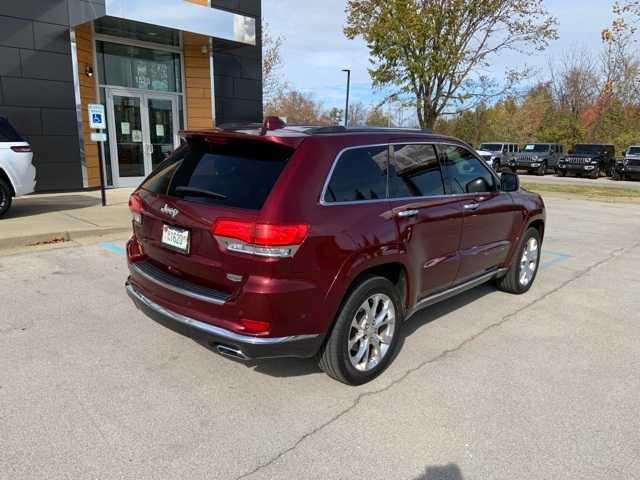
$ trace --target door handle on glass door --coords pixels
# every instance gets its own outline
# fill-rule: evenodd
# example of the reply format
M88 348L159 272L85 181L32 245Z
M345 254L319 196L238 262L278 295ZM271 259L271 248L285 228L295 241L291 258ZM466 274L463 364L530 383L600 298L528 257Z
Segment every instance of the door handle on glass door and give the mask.
M397 216L401 218L407 218L416 216L419 214L419 210L413 209L409 210L407 210L401 211L397 213Z
M467 210L473 211L478 209L480 205L479 203L475 202L472 203L464 205L464 209Z

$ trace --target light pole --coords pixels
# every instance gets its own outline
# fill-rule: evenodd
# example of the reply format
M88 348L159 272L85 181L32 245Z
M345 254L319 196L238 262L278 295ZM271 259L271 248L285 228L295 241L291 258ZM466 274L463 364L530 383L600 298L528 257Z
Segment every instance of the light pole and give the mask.
M344 122L345 128L348 127L349 121L349 106L350 86L350 82L351 70L349 69L343 69L342 71L347 73L347 82L346 101L345 114L345 118Z

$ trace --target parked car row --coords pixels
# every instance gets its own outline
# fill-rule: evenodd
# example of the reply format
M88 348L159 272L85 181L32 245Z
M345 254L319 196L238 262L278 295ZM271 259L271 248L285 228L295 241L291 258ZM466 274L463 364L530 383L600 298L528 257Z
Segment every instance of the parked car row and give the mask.
M577 144L565 155L563 145L555 143L533 143L524 145L521 150L517 144L502 142L490 142L481 144L477 152L495 171L502 171L506 169L515 172L522 171L542 176L548 173L554 173L562 177L569 175L582 176L596 179L602 176L609 176L617 180L630 179L640 179L640 145L633 145L625 153L624 157L617 159L614 146L605 144Z

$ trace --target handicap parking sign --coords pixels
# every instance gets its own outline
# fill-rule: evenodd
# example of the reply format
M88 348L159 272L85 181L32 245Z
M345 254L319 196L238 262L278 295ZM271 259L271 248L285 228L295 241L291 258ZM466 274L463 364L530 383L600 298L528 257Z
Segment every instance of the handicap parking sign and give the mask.
M88 107L90 129L106 129L104 105L98 104L89 104Z

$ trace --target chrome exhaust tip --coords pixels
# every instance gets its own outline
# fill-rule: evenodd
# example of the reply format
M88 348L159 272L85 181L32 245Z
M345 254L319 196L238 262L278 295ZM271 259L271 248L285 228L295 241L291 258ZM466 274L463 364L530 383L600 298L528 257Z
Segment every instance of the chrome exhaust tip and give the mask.
M245 355L241 350L224 345L219 344L215 346L217 351L221 355L239 360L245 361L245 362L251 359Z

